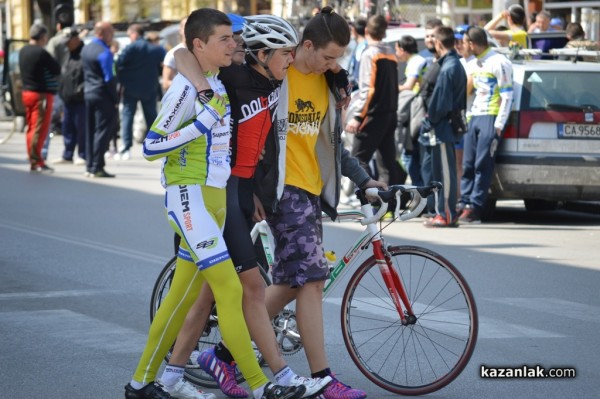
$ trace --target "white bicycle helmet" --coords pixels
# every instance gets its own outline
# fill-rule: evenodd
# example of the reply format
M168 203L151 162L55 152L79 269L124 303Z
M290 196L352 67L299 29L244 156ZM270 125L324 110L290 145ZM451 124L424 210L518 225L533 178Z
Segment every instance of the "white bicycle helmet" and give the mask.
M299 40L298 35L295 28L289 22L282 18L274 15L257 15L245 17L246 21L242 35L244 41L248 49L268 48L271 49L278 49L292 47L297 47Z

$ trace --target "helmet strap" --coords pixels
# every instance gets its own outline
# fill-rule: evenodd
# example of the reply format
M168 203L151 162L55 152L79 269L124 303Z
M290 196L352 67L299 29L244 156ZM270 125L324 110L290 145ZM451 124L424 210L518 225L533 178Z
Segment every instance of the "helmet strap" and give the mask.
M272 84L276 81L277 81L268 66L268 63L272 57L274 53L274 50L269 50L269 51L265 62L261 61L254 52L255 51L249 50L249 52L250 56L264 69L268 76Z

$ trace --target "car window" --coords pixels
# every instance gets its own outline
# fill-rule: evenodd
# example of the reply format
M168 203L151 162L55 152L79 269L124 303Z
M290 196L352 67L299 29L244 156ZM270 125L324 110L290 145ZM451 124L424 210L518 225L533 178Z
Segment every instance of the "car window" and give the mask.
M600 79L598 79L597 73L580 71L528 71L525 75L523 86L522 110L550 109L567 111L587 108L591 108L596 110L600 109Z

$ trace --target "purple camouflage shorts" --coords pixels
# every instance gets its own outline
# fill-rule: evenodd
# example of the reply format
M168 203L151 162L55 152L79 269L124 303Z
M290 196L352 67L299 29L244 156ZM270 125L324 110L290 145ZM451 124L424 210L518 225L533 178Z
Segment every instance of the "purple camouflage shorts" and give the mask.
M269 218L268 222L274 235L275 247L275 261L272 272L272 279L274 284L288 284L292 287L302 286L309 282L326 280L330 274L322 243L323 234L320 201L319 197L304 190L293 186L285 185L283 194L276 212Z

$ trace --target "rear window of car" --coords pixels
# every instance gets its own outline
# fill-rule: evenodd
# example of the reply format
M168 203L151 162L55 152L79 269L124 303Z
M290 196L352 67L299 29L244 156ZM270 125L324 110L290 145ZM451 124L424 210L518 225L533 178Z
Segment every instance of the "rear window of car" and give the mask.
M557 110L573 110L574 108L600 110L600 80L597 73L593 72L575 71L527 71L524 77L523 86L523 95L521 107L522 110L537 110L549 108Z

